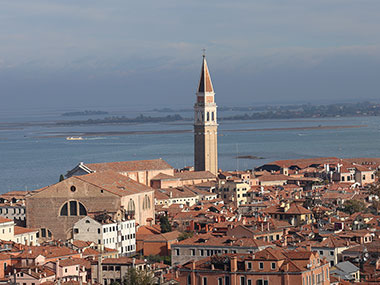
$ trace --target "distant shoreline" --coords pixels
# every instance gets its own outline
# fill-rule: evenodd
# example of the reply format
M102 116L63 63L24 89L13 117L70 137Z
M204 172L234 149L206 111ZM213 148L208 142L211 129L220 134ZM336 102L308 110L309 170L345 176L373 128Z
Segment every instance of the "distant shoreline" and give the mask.
M173 134L192 133L192 130L164 130L156 131L152 130L153 131L122 131L100 132L67 132L56 134L49 135L49 133L41 133L47 135L43 136L36 136L33 138L65 138L69 136L80 136L84 137L105 136L110 136L133 135L139 135L162 134ZM223 130L222 133L233 132L250 132L271 131L275 131L310 130L326 130L343 129L358 128L369 127L366 125L349 125L345 126L339 125L341 126L319 126L303 127L281 128L252 129L243 129Z

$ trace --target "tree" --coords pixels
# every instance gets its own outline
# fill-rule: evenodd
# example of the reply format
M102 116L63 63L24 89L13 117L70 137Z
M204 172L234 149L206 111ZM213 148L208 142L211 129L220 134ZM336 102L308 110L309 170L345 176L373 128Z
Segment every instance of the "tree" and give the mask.
M367 208L365 203L359 200L348 200L344 202L343 207L343 211L347 213L352 214L358 212L362 212L366 211Z
M132 268L129 268L123 280L123 285L153 285L154 283L154 276L152 272L151 271L141 270L136 269L135 267L130 267Z
M166 216L161 216L160 219L161 233L171 232L172 230L172 228L167 216L165 215Z
M180 241L184 240L188 238L190 238L194 236L194 232L182 232L178 237L178 241Z
M65 179L63 174L61 174L59 178L59 182L63 181Z

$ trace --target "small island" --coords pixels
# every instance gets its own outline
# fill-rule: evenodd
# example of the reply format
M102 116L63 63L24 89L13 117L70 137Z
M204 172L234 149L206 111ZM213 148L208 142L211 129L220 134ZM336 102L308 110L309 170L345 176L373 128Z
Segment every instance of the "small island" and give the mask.
M99 115L108 115L109 113L105 111L93 110L87 110L83 111L79 111L67 112L60 115L63 116L69 116L67 117L76 116L82 116Z

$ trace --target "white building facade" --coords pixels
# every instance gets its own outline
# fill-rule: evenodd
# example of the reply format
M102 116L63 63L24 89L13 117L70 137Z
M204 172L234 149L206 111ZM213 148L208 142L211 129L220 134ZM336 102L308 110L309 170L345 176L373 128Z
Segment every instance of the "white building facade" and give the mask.
M90 217L86 216L74 224L73 231L73 239L76 240L90 241L111 249L117 249L120 255L128 256L134 254L136 250L136 227L134 219L121 221L114 221L105 223L96 220Z

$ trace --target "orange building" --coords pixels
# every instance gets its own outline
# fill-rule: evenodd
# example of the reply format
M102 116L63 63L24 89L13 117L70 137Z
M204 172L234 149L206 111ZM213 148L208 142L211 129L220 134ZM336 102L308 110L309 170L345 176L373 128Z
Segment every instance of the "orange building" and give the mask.
M321 260L318 253L307 250L290 250L267 248L252 255L246 254L234 254L208 257L197 262L189 262L180 268L180 284L193 285L259 285L263 285L274 284L279 285L306 284L304 285L315 284L326 285L330 284L329 275L329 265L325 260Z

